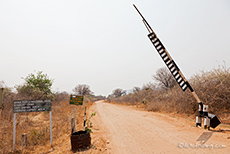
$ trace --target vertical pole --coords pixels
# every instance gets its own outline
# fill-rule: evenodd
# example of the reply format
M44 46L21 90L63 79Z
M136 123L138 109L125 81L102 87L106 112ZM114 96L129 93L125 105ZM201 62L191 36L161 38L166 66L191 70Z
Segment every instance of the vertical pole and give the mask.
M74 111L73 119L74 117L74 120L76 116L76 112L77 106L76 104Z
M83 131L85 131L86 118L86 108L85 106L84 118Z
M22 143L22 147L23 149L27 147L27 134L25 133L23 134L22 135L22 139L21 137Z
M208 116L208 105L203 105L203 109L204 119L204 129L209 129L210 125L210 120Z
M71 118L71 134L75 133L76 131L75 119L73 118Z
M50 110L50 141L51 147L53 147L52 142L52 114Z
M196 121L196 127L199 127L197 126L201 127L202 120L203 114L203 104L201 103L199 103L198 114L197 112Z
M198 114L196 117L196 127L201 127L202 117L201 118Z
M14 117L13 126L13 151L15 151L15 141L16 127L16 113L14 113Z
M74 125L73 123L74 127L74 130L72 131L76 132L76 120L75 119L76 115L77 105L75 105L74 113L73 118Z

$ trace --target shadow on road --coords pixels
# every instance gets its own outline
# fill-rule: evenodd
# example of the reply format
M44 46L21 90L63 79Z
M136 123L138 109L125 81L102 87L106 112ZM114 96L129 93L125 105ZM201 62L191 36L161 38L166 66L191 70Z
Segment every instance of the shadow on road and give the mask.
M213 133L214 132L203 132L199 137L197 140L198 141L200 141L200 144L205 144L211 137Z

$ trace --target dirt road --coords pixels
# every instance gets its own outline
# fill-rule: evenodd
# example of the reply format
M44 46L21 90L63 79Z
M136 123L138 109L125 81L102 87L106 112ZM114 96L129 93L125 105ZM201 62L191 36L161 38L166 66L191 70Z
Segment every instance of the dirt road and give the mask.
M181 118L169 116L162 114L151 112L135 110L133 107L124 106L106 103L101 101L95 103L92 107L92 111L98 112L93 122L94 128L95 133L100 133L107 140L107 144L106 153L123 154L135 154L166 153L164 154L173 153L226 153L230 153L230 139L227 139L230 135L229 133L226 133L214 131L209 131L199 128L194 127L195 123L191 121Z

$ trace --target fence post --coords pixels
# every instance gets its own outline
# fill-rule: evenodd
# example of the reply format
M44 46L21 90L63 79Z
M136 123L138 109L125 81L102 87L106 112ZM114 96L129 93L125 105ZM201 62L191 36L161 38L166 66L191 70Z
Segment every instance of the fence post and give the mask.
M71 134L74 134L72 133L76 132L75 118L71 118Z
M86 119L86 106L85 108L84 117L83 130L84 131L85 131Z
M16 113L14 113L14 117L13 126L13 151L15 151L15 141L16 127Z
M204 129L209 129L210 125L210 120L208 116L208 105L203 105L203 109L204 119Z
M50 110L50 141L51 147L53 147L52 142L52 114Z
M27 147L27 134L25 133L23 134L22 135L22 147L25 148Z

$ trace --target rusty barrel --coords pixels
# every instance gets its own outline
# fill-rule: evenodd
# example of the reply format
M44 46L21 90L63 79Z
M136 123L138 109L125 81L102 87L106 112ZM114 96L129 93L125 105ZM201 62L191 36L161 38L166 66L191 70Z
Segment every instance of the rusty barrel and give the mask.
M77 132L76 132L72 134L71 135L71 143L72 151L76 151L80 149L83 149L91 145L91 140L90 133L86 131L79 131Z

